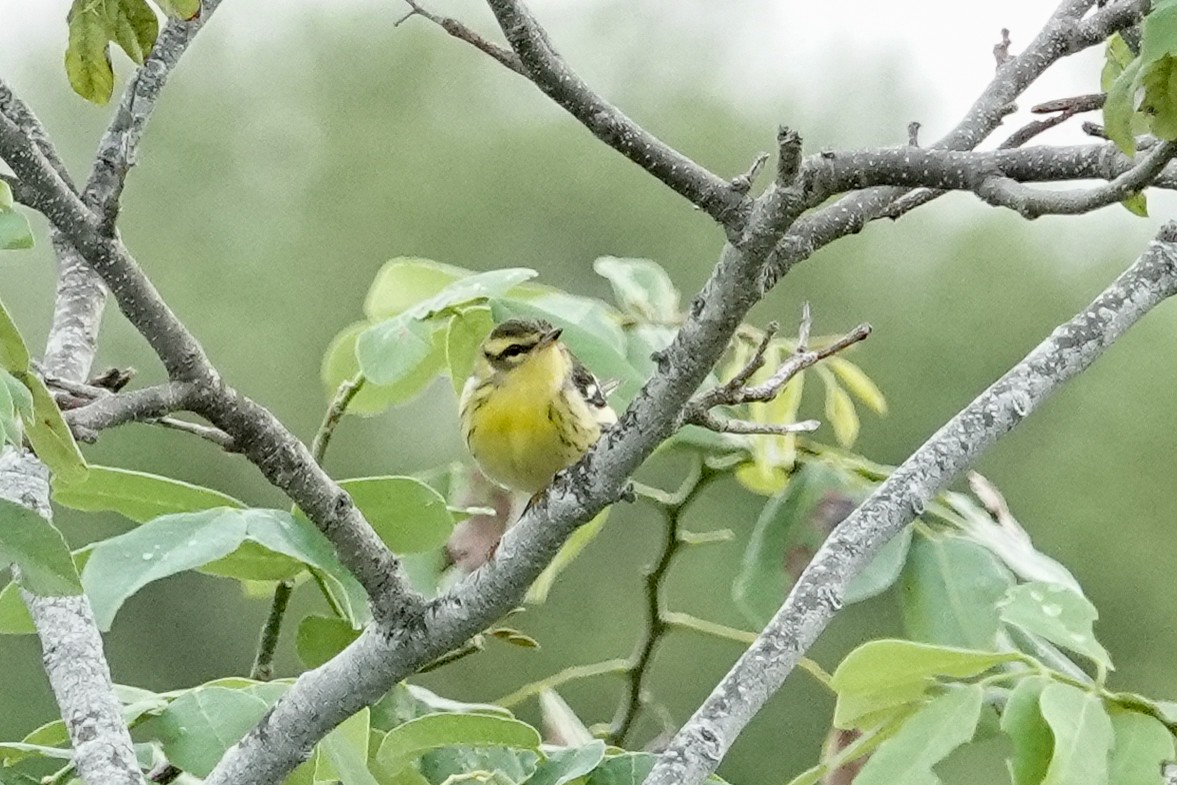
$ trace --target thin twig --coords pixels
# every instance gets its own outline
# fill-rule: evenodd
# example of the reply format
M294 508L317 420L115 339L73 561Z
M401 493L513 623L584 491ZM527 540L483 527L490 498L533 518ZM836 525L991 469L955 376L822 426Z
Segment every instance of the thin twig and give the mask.
M626 683L622 698L608 736L610 743L624 745L645 700L644 685L649 673L655 651L669 628L665 615L663 596L664 584L670 568L676 557L688 544L681 534L681 519L690 504L718 473L701 464L696 464L696 468L680 490L668 499L669 503L659 502L649 496L660 508L665 520L665 536L656 564L645 575L646 600L644 633L626 671Z
M432 13L413 0L404 0L411 10L393 24L394 28L399 26L412 17L419 16L439 26L449 35L470 45L488 55L510 70L522 76L528 76L520 59L513 51L489 41L456 19Z
M227 452L239 452L240 450L235 440L230 435L215 427L198 423L191 422L173 417L162 417L145 421L168 429L193 435L210 442Z
M278 582L274 590L270 611L260 634L258 646L250 677L261 681L269 681L273 676L273 664L287 607L295 586L294 579L288 578ZM328 445L338 424L342 419L350 403L363 387L365 380L362 375L341 383L326 412L313 440L311 454L316 463L322 467ZM330 592L324 591L326 595L330 598Z
M568 682L602 675L617 674L628 674L632 662L627 659L612 659L588 665L572 666L564 669L549 677L522 687L494 701L493 704L506 708L512 708L531 698L539 695L546 690L557 688Z

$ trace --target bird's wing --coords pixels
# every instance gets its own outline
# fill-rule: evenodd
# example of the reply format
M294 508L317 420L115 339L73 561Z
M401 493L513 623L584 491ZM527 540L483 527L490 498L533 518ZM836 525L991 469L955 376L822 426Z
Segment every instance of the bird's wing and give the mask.
M571 380L576 389L591 406L600 409L606 408L608 404L606 397L616 385L604 384L600 383L593 373L586 368L570 351L569 354L572 365Z

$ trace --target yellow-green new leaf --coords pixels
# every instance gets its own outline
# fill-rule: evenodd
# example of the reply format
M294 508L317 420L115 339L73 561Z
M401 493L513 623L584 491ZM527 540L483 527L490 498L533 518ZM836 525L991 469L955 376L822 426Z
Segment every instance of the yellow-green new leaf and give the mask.
M153 46L158 34L158 21L155 13L145 0L102 0L112 40L118 44L135 63L141 65Z
M827 384L825 409L826 415L834 429L836 438L840 445L847 448L852 446L856 440L859 432L860 422L853 401L848 393L841 387L832 382Z
M69 41L65 56L65 66L70 83L77 94L97 105L105 105L111 97L114 83L108 44L111 37L103 3L92 0L75 0L68 15L69 29Z
M200 0L154 0L156 4L169 16L185 20L191 20L195 18L199 15L201 9Z
M14 373L28 371L30 356L19 330L1 301L0 302L0 366Z
M835 356L828 359L827 361L840 382L851 394L877 414L885 415L888 409L885 397L869 376L856 365L840 357Z

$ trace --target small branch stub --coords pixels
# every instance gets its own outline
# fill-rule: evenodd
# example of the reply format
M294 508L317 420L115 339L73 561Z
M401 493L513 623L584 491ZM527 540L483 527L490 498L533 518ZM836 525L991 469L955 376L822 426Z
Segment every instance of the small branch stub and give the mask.
M796 177L800 168L802 157L802 141L800 136L796 131L784 126L780 126L777 136L778 146L778 162L777 181L779 186L784 187L790 185Z
M733 376L728 382L699 394L684 407L681 423L698 425L713 431L726 433L782 435L816 430L820 424L816 419L790 423L766 423L720 417L711 410L718 406L735 406L748 403L766 402L776 398L797 374L826 358L866 339L871 333L871 325L863 323L842 337L823 347L814 350L808 347L812 323L809 306L806 302L799 327L797 346L792 355L785 359L766 381L756 385L749 385L752 376L764 366L768 349L779 327L775 322L769 324L760 342L750 358Z

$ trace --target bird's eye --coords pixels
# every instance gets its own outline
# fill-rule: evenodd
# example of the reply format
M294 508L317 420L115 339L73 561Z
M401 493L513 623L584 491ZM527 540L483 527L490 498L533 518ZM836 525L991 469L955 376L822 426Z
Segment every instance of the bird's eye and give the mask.
M521 344L512 344L501 351L499 357L504 359L520 355L526 352L531 347Z

